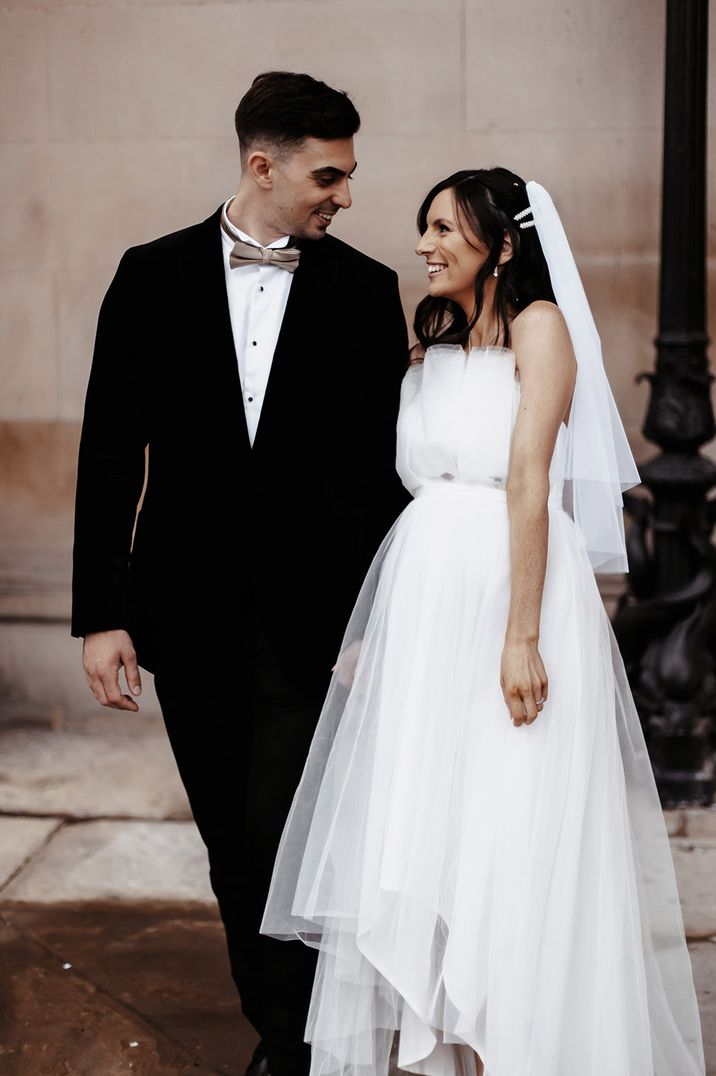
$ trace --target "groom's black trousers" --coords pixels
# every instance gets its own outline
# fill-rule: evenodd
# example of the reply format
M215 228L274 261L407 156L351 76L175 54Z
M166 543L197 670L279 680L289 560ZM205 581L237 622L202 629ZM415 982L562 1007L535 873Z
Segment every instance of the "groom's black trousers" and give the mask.
M298 691L282 674L260 629L255 630L251 644L231 665L204 666L201 685L194 684L184 671L156 671L155 684L167 731L198 829L208 850L211 884L225 929L232 974L241 998L242 1010L265 1042L270 1076L308 1076L311 1050L303 1039L317 953L298 941L281 941L258 934L275 857L294 791L299 781L323 700Z

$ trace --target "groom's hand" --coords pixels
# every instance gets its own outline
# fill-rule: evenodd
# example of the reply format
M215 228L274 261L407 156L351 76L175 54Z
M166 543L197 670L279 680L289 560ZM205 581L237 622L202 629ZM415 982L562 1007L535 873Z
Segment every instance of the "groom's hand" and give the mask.
M345 687L350 687L353 682L356 668L363 640L354 640L340 655L336 663L332 668L331 672L337 672L337 678L339 683Z
M121 692L119 681L119 670L123 665L128 688L135 695L141 694L141 682L135 652L130 635L122 629L90 633L84 637L83 654L83 663L85 674L92 692L102 705L122 710L138 711L138 705L130 696Z

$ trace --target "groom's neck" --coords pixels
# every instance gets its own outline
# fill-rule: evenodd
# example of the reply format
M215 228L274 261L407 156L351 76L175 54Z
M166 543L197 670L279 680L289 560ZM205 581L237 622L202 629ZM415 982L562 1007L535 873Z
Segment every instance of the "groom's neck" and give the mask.
M272 209L263 198L257 197L256 193L240 185L236 195L228 207L227 215L231 223L262 245L267 245L283 237L287 234L273 218Z

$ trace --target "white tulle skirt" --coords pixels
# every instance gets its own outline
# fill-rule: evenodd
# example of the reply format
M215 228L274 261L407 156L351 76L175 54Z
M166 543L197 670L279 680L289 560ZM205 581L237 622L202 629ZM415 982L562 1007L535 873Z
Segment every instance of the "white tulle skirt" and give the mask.
M578 529L557 503L550 506L549 547L539 646L549 680L548 702L533 725L514 728L500 690L499 670L510 596L509 525L504 491L442 482L423 490L399 517L377 552L354 610L279 848L261 932L279 938L298 938L320 950L305 1038L312 1044L311 1076L383 1076L396 1070L433 1076L475 1076L477 1052L488 1076L692 1076L705 1072L699 1017L668 838L648 756L621 660Z

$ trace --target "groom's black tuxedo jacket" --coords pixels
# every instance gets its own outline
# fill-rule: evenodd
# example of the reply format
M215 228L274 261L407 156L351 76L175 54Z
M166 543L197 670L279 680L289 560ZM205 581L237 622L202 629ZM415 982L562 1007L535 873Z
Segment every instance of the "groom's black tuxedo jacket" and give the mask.
M125 251L100 309L80 443L75 518L72 635L122 627L129 631L144 669L185 671L197 685L205 675L235 678L257 621L262 624L277 660L293 682L321 692L326 686L346 622L366 570L382 537L409 499L395 472L395 433L400 384L407 362L407 337L395 272L332 237L300 242L301 260L293 279L253 448L249 442L224 277L218 209L204 222ZM145 447L148 457L146 490L137 515L145 473Z

